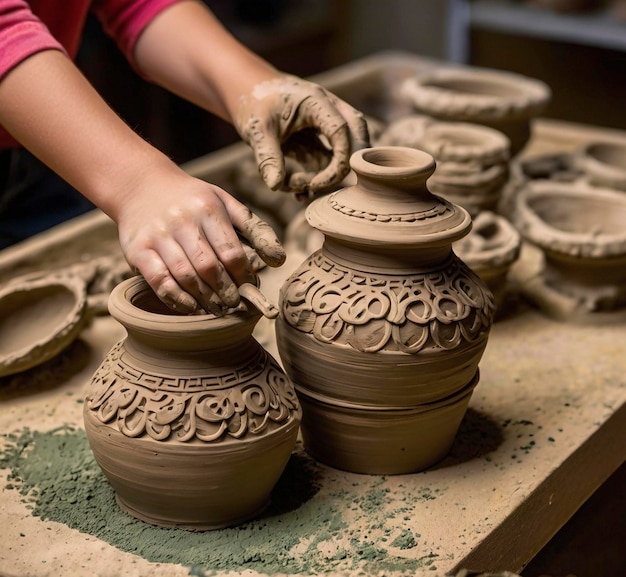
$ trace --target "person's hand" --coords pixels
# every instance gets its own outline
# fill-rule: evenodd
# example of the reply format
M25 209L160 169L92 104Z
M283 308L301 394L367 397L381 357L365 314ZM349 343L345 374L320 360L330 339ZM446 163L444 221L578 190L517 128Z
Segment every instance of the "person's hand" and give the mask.
M240 240L239 235L245 239L267 265L279 266L285 261L285 252L272 228L221 188L190 176L178 168L151 176L131 189L117 217L121 247L130 266L142 274L160 299L171 308L182 313L192 313L202 309L215 313L222 312L225 308L237 306L240 297L237 286L247 282L254 282L256 266L250 258Z
M267 185L274 190L280 189L305 194L321 191L339 183L349 172L349 158L353 151L369 146L367 123L361 113L317 84L289 75L282 76L260 83L246 96L242 97L233 123L240 135L253 149L261 176ZM297 168L292 172L293 163L285 162L285 157L295 159Z

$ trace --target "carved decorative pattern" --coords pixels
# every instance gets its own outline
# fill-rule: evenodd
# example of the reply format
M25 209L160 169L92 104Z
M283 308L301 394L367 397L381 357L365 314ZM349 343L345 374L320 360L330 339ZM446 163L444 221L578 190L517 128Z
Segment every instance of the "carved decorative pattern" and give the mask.
M407 276L379 275L357 271L337 264L318 251L309 258L283 289L282 307L285 321L300 332L311 334L318 342L341 344L360 351L375 352L385 350L413 354L427 348L453 349L483 337L490 327L495 309L493 296L462 261L454 256L439 271Z
M123 342L119 342L109 353L93 378L90 393L87 398L87 407L101 423L114 424L125 436L136 437L147 435L157 441L175 440L185 442L197 439L204 442L215 442L269 431L290 420L299 405L292 385L275 361L261 349L254 362L243 370L215 377L190 378L186 377L173 378L156 374L147 374L128 365L123 358Z
M380 214L359 210L353 208L342 204L332 195L329 200L329 204L334 210L355 218L359 218L370 221L389 222L409 222L422 221L441 216L446 213L452 213L452 209L448 204L442 203L438 203L428 210L413 213L387 214Z

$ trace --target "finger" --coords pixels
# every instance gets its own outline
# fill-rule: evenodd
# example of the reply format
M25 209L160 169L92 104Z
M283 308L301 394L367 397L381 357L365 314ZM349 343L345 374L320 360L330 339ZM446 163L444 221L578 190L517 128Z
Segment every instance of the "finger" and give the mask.
M346 177L350 170L349 164L350 152L350 144L348 132L346 126L344 129L336 132L329 139L332 149L332 157L326 168L317 173L314 178L310 181L309 188L314 193L328 189L339 183Z
M196 234L190 233L190 229L182 228L176 234L176 240L182 249L175 261L167 266L178 268L170 268L178 283L200 303L205 310L215 313L215 302L221 301L223 307L235 307L239 302L239 295L236 284L227 270L222 257L228 262L228 257L225 252L210 244L203 231L196 231ZM245 253L242 248L238 258L245 258Z
M256 215L251 212L248 208L231 197L225 199L232 222L235 227L266 264L273 267L281 266L284 262L286 258L286 253L272 227Z
M317 127L320 133L327 139L332 150L332 156L328 165L313 178L309 185L310 190L314 192L320 191L340 182L349 172L349 159L351 152L351 147L349 129L346 121L329 99L316 100L308 99L301 103L301 112L303 119L308 119L309 124Z
M152 250L145 250L128 263L132 268L140 272L159 299L169 308L177 312L185 314L190 314L195 312L200 308L199 304L192 295L183 290L171 274L167 266L156 251Z
M348 126L351 140L351 152L370 147L370 137L368 124L363 114L341 99L333 98L335 105L340 113L346 121Z
M249 122L247 129L245 131L247 141L254 153L257 166L262 178L267 186L272 190L277 190L282 186L285 174L285 170L283 156L281 148L280 139L276 133L263 123L260 119L252 118Z

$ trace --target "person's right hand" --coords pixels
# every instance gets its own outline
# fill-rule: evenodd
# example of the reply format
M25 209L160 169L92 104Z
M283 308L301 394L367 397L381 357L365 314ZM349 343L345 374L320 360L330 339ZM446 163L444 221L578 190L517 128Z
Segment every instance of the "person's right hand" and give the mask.
M240 298L237 287L246 282L254 282L255 276L253 268L238 235L246 239L263 261L271 266L279 266L285 261L285 252L272 228L242 204L221 188L190 176L179 168L151 175L132 187L117 215L120 243L124 254L131 268L141 273L158 296L168 307L182 313L193 313L201 308L216 313L237 305Z

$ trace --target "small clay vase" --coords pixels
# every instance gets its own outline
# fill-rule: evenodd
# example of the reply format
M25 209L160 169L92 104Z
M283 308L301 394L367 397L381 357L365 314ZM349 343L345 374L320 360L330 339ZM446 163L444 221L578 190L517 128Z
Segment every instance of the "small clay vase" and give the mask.
M530 181L519 191L516 199L515 222L524 239L538 247L544 255L543 267L528 292L547 314L559 320L582 323L604 323L623 318L626 310L626 205L626 196L623 192L589 186L579 182L574 184L535 180Z
M616 189L626 192L626 142L592 141L582 146L575 155L575 164L582 172L586 181L593 186Z
M494 69L482 68L441 68L407 78L401 86L401 94L417 111L440 120L467 122L485 125L501 131L509 138L511 145L511 155L515 156L523 149L531 134L531 120L543 111L551 98L551 89L541 81L517 74Z
M391 146L359 150L350 159L357 183L314 201L305 212L310 225L325 235L321 249L313 253L280 288L280 315L276 322L277 346L286 371L294 383L303 407L302 435L305 449L316 459L337 468L360 473L396 474L426 469L447 454L478 379L478 364L485 348L494 313L493 296L482 280L453 253L451 244L469 233L472 221L466 210L430 193L425 183L436 168L432 155L416 149Z
M120 283L112 292L109 301L110 314L127 329L127 337L113 347L92 379L84 407L85 429L96 460L115 490L118 504L128 513L151 524L197 530L214 529L238 524L259 514L268 504L271 492L284 469L296 442L301 413L293 386L277 363L251 335L261 313L247 301L222 316L202 314L184 316L173 313L161 303L141 276Z

